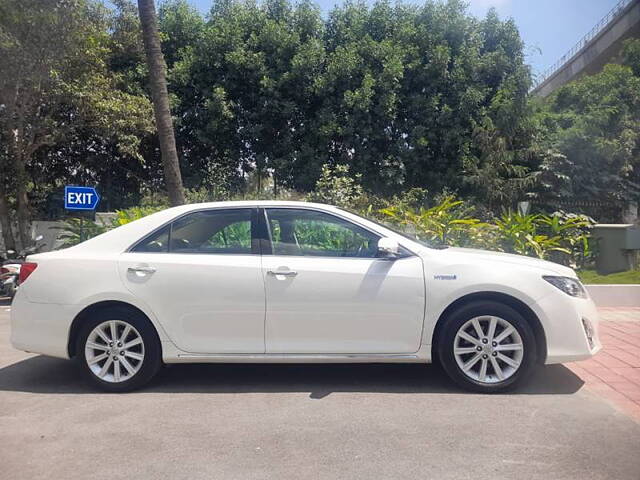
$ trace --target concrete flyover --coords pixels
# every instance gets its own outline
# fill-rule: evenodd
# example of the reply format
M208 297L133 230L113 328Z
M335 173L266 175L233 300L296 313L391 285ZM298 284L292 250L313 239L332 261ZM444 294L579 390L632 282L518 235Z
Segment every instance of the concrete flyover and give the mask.
M561 86L583 75L593 74L599 72L605 64L614 62L624 41L629 38L640 38L640 0L622 0L586 35L567 53L537 79L537 83L532 90L532 94L545 97Z

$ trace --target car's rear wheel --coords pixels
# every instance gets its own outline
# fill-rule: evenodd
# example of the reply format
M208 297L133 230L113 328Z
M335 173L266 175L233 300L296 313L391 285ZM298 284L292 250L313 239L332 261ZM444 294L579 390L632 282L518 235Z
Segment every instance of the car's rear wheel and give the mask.
M475 391L487 393L504 391L513 388L529 375L536 361L536 344L533 332L529 324L521 314L509 306L497 302L483 301L469 304L457 310L447 318L443 334L439 343L439 356L444 369L455 382L464 388Z
M92 383L104 390L112 392L123 392L139 388L151 380L161 366L161 349L155 330L148 320L137 312L124 308L111 308L96 313L84 323L77 340L76 351L79 364Z

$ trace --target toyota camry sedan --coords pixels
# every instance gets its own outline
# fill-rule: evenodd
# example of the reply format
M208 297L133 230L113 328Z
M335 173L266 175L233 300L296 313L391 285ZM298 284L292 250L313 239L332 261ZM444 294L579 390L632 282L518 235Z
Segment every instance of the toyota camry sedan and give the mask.
M170 208L115 229L68 249L30 256L21 268L21 283L11 309L12 343L18 349L77 361L89 380L104 390L121 392L140 387L151 380L163 364L216 362L429 363L437 359L450 377L462 387L479 392L500 392L524 381L535 365L576 361L594 355L600 348L597 310L572 269L558 264L522 256L459 248L432 248L377 223L332 206L299 202L256 201L197 204Z

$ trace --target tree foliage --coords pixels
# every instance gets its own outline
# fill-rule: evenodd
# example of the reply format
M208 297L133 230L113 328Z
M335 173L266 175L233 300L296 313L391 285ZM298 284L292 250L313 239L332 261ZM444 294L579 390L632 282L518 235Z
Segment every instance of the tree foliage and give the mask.
M640 40L627 42L618 63L562 88L543 101L529 97L530 73L524 61L523 44L513 20L500 19L494 10L480 19L469 14L463 0L406 2L347 0L323 16L313 0L214 0L210 12L203 16L186 0L163 0L158 9L160 39L167 66L167 80L177 148L187 200L300 196L359 206L370 204L372 213L390 203L417 202L412 209L435 207L424 198L446 191L494 212L527 197L554 207L566 200L637 201L640 189L638 167L640 120ZM163 196L166 184L153 118L144 49L136 5L130 0L114 0L106 6L98 0L0 0L0 219L6 243L12 242L12 220L18 220L18 235L25 242L30 214L46 215L63 201L59 192L64 184L97 184L102 196L101 209L116 210L139 204L150 195Z
M606 65L600 73L582 78L558 89L548 100L538 107L536 119L540 129L540 190L537 196L551 202L561 200L639 201L640 197L640 74L640 39L626 41L621 57L623 63Z
M22 245L29 244L28 226L32 203L37 203L65 182L76 183L108 179L115 165L123 161L139 162L143 159L139 152L142 137L153 130L149 100L145 96L135 95L117 88L117 77L109 68L109 27L113 18L101 4L88 0L1 0L0 6L0 133L2 137L3 179L7 203L12 203L16 207L19 238Z
M314 202L330 204L344 208L353 208L356 203L359 202L363 195L363 190L360 184L361 175L350 176L349 166L345 165L338 165L333 168L328 165L323 165L320 177L316 183L315 189L307 196L307 200Z
M222 171L232 172L239 167L244 174L256 170L261 177L267 172L274 177L274 189L283 186L303 191L311 190L325 165L349 165L352 173L361 175L363 188L380 193L390 193L425 184L435 190L447 187L475 192L475 183L464 178L481 176L486 164L493 162L510 177L519 178L524 157L514 152L527 146L526 97L530 75L523 61L522 44L513 21L501 21L493 11L482 21L467 14L464 2L453 0L446 3L427 2L418 6L381 0L370 6L361 1L348 1L332 10L324 21L315 5L306 1L294 5L282 0L267 0L259 5L251 1L216 2L204 27L183 28L191 35L201 35L174 65L174 91L179 101L179 120L191 128L182 130L183 145L193 151L204 151ZM490 135L495 141L482 143L478 138ZM186 9L173 2L175 11Z

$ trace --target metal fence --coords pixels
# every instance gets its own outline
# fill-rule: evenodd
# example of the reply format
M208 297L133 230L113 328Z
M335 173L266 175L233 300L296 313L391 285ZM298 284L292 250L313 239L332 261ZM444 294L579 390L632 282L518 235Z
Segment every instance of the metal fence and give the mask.
M574 213L587 215L594 219L597 223L617 223L621 222L623 213L627 205L622 201L618 202L614 201L604 201L594 200L590 201L572 200L562 200L547 204L535 204L540 210L545 211L562 210L569 213Z
M625 8L636 0L620 0L617 5L612 8L593 28L574 45L571 49L556 62L535 79L532 88L532 90L541 84L567 63L582 49L601 32L615 19L620 15Z

